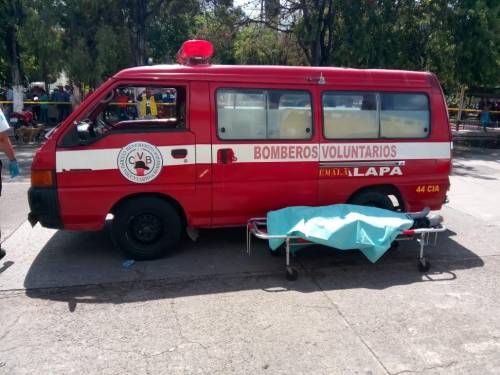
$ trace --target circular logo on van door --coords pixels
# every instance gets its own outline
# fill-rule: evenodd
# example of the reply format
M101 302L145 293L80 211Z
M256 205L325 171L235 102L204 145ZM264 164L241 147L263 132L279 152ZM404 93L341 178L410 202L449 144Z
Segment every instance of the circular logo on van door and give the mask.
M121 149L118 155L118 167L123 176L130 181L137 183L147 183L155 179L161 172L163 165L163 161L162 156L158 148L153 145L146 142L133 142Z

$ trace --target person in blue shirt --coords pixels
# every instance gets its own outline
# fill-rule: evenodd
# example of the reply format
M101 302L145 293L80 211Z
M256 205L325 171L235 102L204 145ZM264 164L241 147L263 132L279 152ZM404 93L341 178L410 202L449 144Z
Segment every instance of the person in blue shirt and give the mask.
M65 103L64 105L65 99L66 99L64 94L63 93L63 86L59 86L55 88L51 96L51 101L56 102L57 114L57 123L61 123L64 119Z
M10 161L9 164L9 169L11 178L16 177L19 173L19 168L13 148L9 138L6 131L10 129L7 121L1 109L0 110L0 151L4 152ZM1 175L2 163L0 159L0 194L1 196L2 184ZM6 255L5 251L0 246L0 259ZM0 233L0 241L1 239L1 231Z
M490 117L489 106L490 105L486 105L480 115L480 123L483 128L484 131L486 132L491 119Z

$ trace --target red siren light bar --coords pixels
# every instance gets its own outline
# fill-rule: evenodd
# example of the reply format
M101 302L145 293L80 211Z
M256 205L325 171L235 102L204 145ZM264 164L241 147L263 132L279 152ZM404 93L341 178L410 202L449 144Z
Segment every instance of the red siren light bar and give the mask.
M177 62L184 65L195 64L208 64L210 59L213 55L214 51L213 46L209 41L203 40L189 40L184 42L177 54Z

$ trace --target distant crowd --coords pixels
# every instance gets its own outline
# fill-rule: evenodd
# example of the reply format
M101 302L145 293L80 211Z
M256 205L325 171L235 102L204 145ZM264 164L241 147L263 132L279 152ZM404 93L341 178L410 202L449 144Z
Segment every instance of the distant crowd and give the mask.
M494 101L482 98L479 102L478 105L478 109L484 111L482 110L496 111L500 111L500 101Z
M23 112L31 112L33 116L33 120L37 123L41 123L45 125L54 125L64 120L72 111L76 104L72 86L68 85L64 86L61 85L54 88L51 92L47 92L44 88L38 86L34 86L28 91L24 91L24 105ZM12 87L7 87L0 91L0 101L12 102L14 98L14 93ZM13 103L2 104L2 108L6 117L8 119L13 112Z

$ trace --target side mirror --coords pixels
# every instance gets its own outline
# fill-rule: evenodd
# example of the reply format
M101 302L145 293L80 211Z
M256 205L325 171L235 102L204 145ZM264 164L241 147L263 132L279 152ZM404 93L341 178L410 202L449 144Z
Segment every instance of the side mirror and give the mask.
M80 144L85 144L89 142L93 137L92 136L92 130L91 126L92 126L89 120L84 120L76 124L76 128L79 141Z

